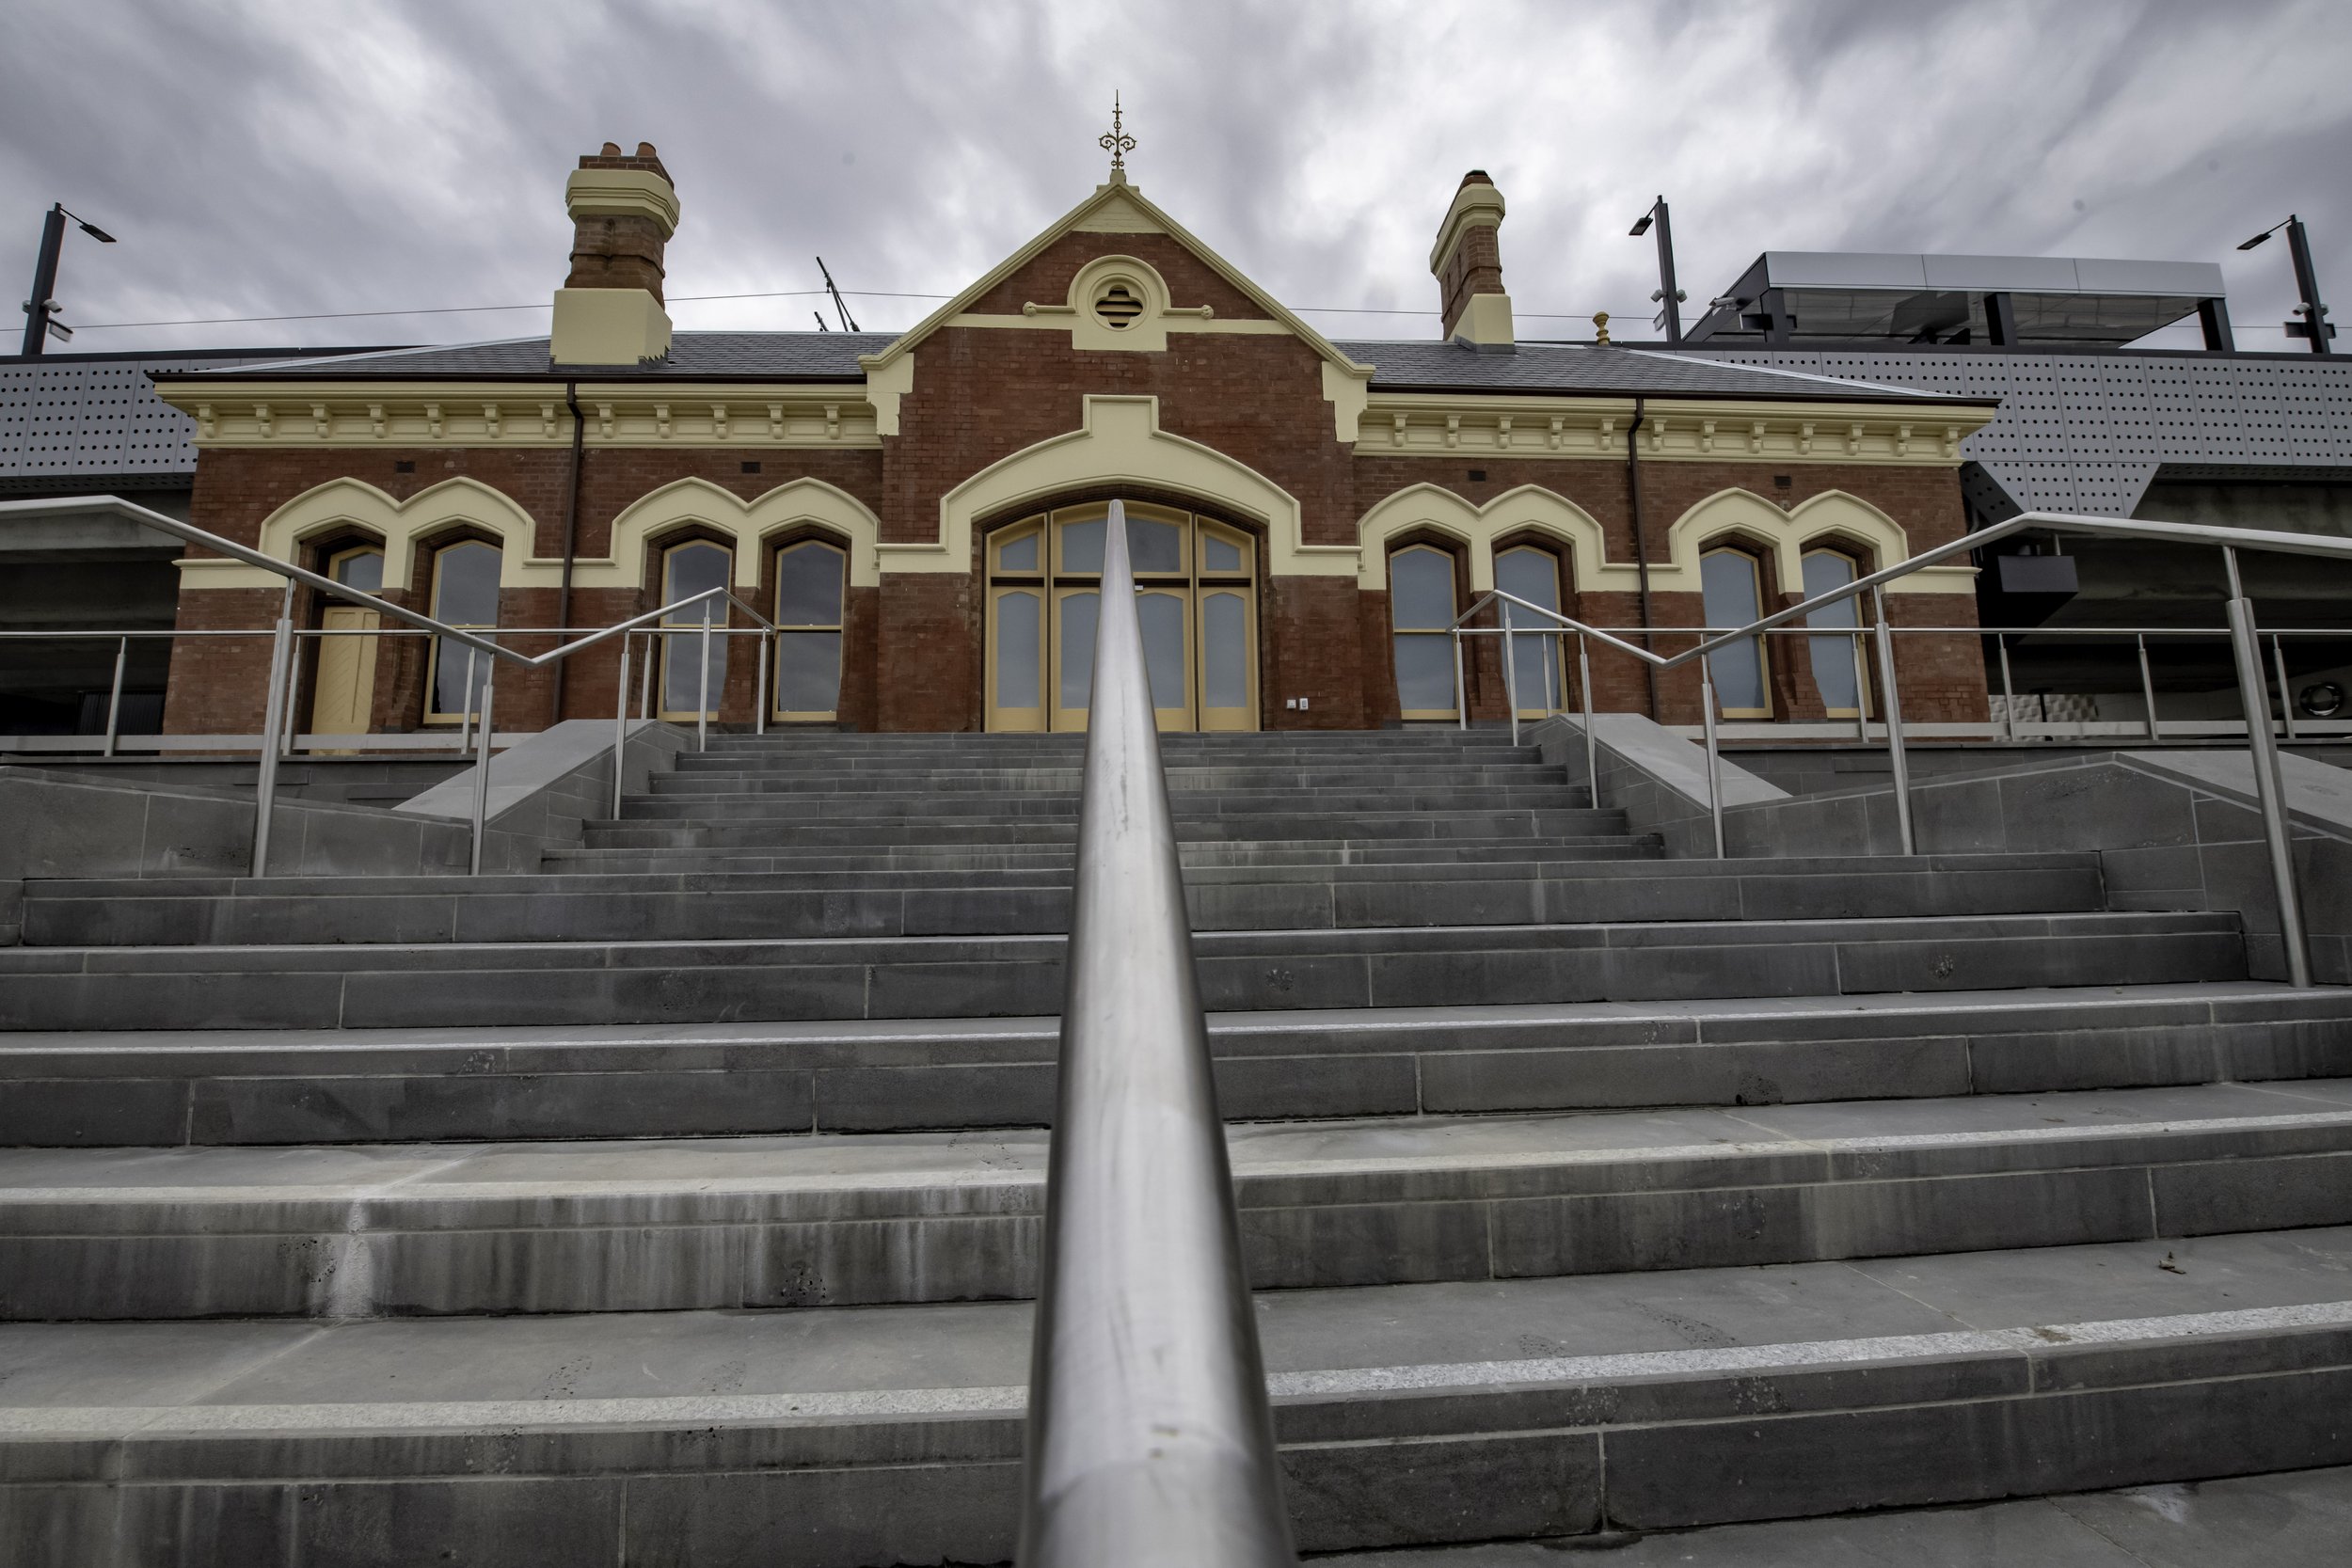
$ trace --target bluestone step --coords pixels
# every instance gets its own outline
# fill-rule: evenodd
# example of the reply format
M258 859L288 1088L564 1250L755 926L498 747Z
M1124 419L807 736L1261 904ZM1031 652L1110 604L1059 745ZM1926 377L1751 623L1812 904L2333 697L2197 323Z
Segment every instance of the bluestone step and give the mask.
M222 1028L730 1022L739 1020L1038 1016L1061 1004L1063 939L1036 935L622 942L0 948L0 1029L128 1029L183 1018ZM1193 940L1201 1000L1209 1010L1456 1006L1741 996L1804 996L2246 979L2245 940L2234 913L2116 913L1205 931Z
M104 1147L639 1137L1046 1126L1054 1106L1057 1025L1051 1018L897 1022L244 1032L204 1030L20 1035L0 1045L0 1145ZM2242 984L1674 1003L1218 1014L1208 1020L1220 1106L1229 1118L1267 1120L1864 1100L2352 1076L2352 991Z
M900 1303L1029 1296L1034 1291L1043 1203L1045 1134L1002 1132L566 1143L0 1151L0 1318L25 1319L602 1311ZM1232 1126L1228 1132L1248 1276L1261 1290L1802 1262L2352 1224L2352 1080L1629 1113Z
M1259 1323L1295 1534L1307 1552L1662 1529L2309 1467L2352 1461L2352 1231L2333 1229L1880 1261L1278 1293L1259 1297ZM1001 1562L1015 1545L1029 1308L1010 1304L543 1318L11 1325L0 1330L0 1456L8 1520L39 1522L64 1561L112 1561L118 1545L159 1539L234 1545L238 1562L516 1560L601 1564L772 1562L849 1568L878 1562Z

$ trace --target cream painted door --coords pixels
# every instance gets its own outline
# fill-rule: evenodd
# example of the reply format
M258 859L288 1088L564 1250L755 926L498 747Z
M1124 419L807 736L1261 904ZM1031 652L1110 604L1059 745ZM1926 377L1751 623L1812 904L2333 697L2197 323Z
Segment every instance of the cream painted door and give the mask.
M372 714L377 638L365 636L331 635L319 639L310 730L318 735L356 735L369 732ZM323 611L322 627L332 634L375 630L379 624L376 612L351 606L330 606Z
M1252 677L1256 665L1250 594L1240 588L1205 588L1200 593L1199 620L1200 729L1211 732L1243 732L1256 729L1257 714Z

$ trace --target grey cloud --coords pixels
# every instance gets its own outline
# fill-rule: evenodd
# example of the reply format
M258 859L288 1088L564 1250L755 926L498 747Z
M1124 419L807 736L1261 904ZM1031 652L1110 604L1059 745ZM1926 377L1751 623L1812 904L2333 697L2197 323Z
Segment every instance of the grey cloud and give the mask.
M1675 200L1684 287L1702 300L1765 247L2039 251L2225 259L2240 322L2276 326L2292 296L2279 246L2241 257L2228 247L2293 208L2311 222L2325 277L2352 293L2344 29L2312 0L2084 6L2077 3L1522 6L1137 4L782 6L740 3L126 4L126 0L16 0L0 18L1 277L28 277L39 210L60 197L122 235L115 248L74 241L59 294L77 323L543 301L562 276L567 235L559 189L573 158L606 138L655 140L679 183L687 219L671 253L674 294L813 288L818 252L850 289L953 291L1092 188L1111 88L1125 92L1143 188L1280 296L1302 306L1432 307L1425 248L1463 168L1488 166L1511 200L1505 268L1529 335L1582 335L1592 309L1646 315L1653 253L1624 230L1659 189ZM87 333L75 346L442 341L536 331L544 314L520 312ZM808 326L811 300L679 305L687 325ZM1341 334L1433 332L1427 317L1317 317ZM855 299L869 328L907 325L924 300Z

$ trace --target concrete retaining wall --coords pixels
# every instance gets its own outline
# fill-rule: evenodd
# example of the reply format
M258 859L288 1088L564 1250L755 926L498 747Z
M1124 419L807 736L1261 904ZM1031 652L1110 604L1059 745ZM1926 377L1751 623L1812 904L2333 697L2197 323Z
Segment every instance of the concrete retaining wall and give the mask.
M14 941L17 883L26 879L215 877L244 875L249 868L255 810L249 788L101 777L67 770L0 766L0 941ZM282 797L275 806L270 870L279 876L410 876L466 871L469 862L473 770L469 769L394 808ZM536 870L546 848L580 842L583 820L610 815L612 729L608 721L572 720L493 756L485 870ZM637 720L625 755L628 787L639 791L688 741L675 727Z

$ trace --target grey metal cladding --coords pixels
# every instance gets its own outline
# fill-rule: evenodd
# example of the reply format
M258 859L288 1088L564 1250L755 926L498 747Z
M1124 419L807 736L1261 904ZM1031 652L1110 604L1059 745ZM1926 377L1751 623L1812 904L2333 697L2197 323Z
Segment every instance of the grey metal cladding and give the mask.
M2323 470L2352 464L2352 360L2284 356L2208 356L2193 354L2026 354L1735 348L1708 345L1689 351L1711 359L1908 386L2001 404L1994 420L1962 443L1962 456L1983 467L2019 508L2130 516L2160 466L2188 464L2255 466L2318 479Z
M0 363L0 481L104 475L186 475L194 472L193 421L154 395L148 372L232 366L264 356L248 355L191 357L183 355L89 359L64 357L12 358Z

